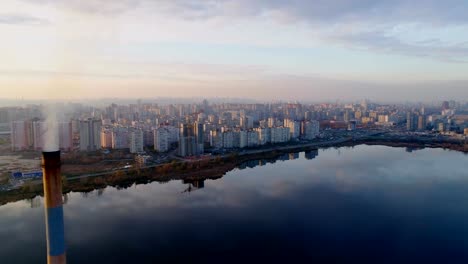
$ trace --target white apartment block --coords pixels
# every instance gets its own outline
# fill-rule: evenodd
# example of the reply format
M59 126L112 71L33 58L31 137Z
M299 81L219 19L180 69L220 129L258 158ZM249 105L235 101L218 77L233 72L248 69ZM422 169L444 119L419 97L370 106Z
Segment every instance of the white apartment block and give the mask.
M259 145L264 145L271 142L271 128L269 127L264 128L260 127L262 128L256 128L255 130L258 134L258 141Z
M293 120L289 119L285 119L284 122L284 127L289 127L291 135L291 139L292 137L294 139L299 137L300 135L300 131L301 127L300 122Z
M302 137L305 139L310 140L318 136L319 134L319 122L315 120L311 120L313 121L308 121L302 122Z
M11 124L11 147L13 151L27 150L28 149L33 145L33 138L32 123L27 121L13 121Z
M169 149L170 144L169 141L169 132L166 128L162 127L159 128L154 130L154 149L159 152L167 152Z
M112 130L110 129L103 129L101 132L101 148L112 148Z
M247 134L248 132L244 130L243 130L239 132L240 140L239 146L240 148L244 148L248 146L248 139Z
M223 133L215 130L211 130L210 133L210 145L211 147L219 149L223 147Z
M58 128L59 142L59 146L60 150L65 151L71 151L73 148L72 126L71 122L58 122L57 126Z
M248 131L247 134L247 146L250 147L254 147L259 145L259 134L255 131Z
M36 121L34 122L33 123L33 143L34 141L33 147L34 145L34 150L38 151L42 151L44 149L45 141L45 135L47 131L47 123L42 121Z
M144 143L143 130L138 129L131 132L130 133L130 153L139 153L143 152L144 147Z
M232 131L222 132L223 146L223 148L234 148L234 132Z
M80 133L80 151L92 151L100 149L101 143L101 138L100 140L101 132L101 128L102 124L101 120L87 119L89 120L81 120L79 125Z
M281 143L288 142L291 138L290 132L290 128L288 127L274 127L276 128L271 128L271 143Z

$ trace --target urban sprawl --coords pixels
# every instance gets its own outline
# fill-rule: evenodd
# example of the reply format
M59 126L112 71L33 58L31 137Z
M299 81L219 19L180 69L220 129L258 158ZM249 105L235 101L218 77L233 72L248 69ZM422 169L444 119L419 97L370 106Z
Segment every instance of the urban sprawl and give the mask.
M48 133L53 128L59 149L65 152L86 152L124 150L135 155L135 160L141 163L155 162L159 156L153 155L169 152L175 157L183 158L227 153L241 149L252 149L281 144L297 144L318 141L335 140L341 137L348 136L354 131L384 131L396 133L403 136L414 135L440 137L465 140L468 133L468 103L464 102L446 101L428 104L379 104L364 100L358 103L341 104L337 103L308 104L292 103L210 103L206 100L191 104L160 104L144 102L139 100L133 104L124 105L112 104L105 107L87 106L83 104L72 103L64 105L57 105L54 120L50 122L43 105L30 105L19 107L0 108L0 122L11 137L11 150L16 152L27 151L44 151Z

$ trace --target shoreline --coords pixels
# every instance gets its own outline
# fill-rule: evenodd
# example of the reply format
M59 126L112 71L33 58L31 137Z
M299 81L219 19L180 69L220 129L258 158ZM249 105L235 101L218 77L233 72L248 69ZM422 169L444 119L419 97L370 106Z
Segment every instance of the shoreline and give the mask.
M63 193L66 194L72 192L89 192L108 187L127 188L135 184L146 184L154 182L167 182L173 180L186 180L191 181L210 180L215 180L221 178L228 172L249 161L263 160L270 164L276 162L281 155L337 147L352 147L362 145L377 145L391 147L403 147L419 149L428 148L441 148L468 154L468 144L456 144L444 142L435 142L431 144L411 141L393 141L360 139L332 143L328 142L291 146L282 146L261 150L256 150L246 153L231 153L227 155L219 156L214 156L210 159L181 161L161 164L156 166L135 168L102 173L95 176L87 176L63 177ZM28 184L18 189L0 192L0 205L27 199L32 199L38 196L43 196L42 184L37 183L35 184Z

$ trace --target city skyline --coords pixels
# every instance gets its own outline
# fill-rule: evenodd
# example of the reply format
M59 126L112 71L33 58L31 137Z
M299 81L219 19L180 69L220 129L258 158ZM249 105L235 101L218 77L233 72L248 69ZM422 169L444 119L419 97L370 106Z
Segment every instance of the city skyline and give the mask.
M463 1L378 1L222 1L135 1L121 0L109 2L99 1L51 1L8 0L3 2L0 14L0 33L4 36L0 48L2 59L0 65L0 98L23 98L27 100L53 99L140 98L171 97L219 97L252 98L258 100L295 100L308 101L369 99L384 101L468 100L468 30L467 3Z

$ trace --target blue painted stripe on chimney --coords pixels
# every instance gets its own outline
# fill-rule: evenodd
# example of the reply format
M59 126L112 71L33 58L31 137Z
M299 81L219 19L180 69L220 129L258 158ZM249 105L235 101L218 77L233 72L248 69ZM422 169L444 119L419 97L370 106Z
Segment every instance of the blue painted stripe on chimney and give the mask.
M65 244L64 229L63 206L59 206L61 207L47 208L47 214L49 246L49 256L59 256L65 253Z

